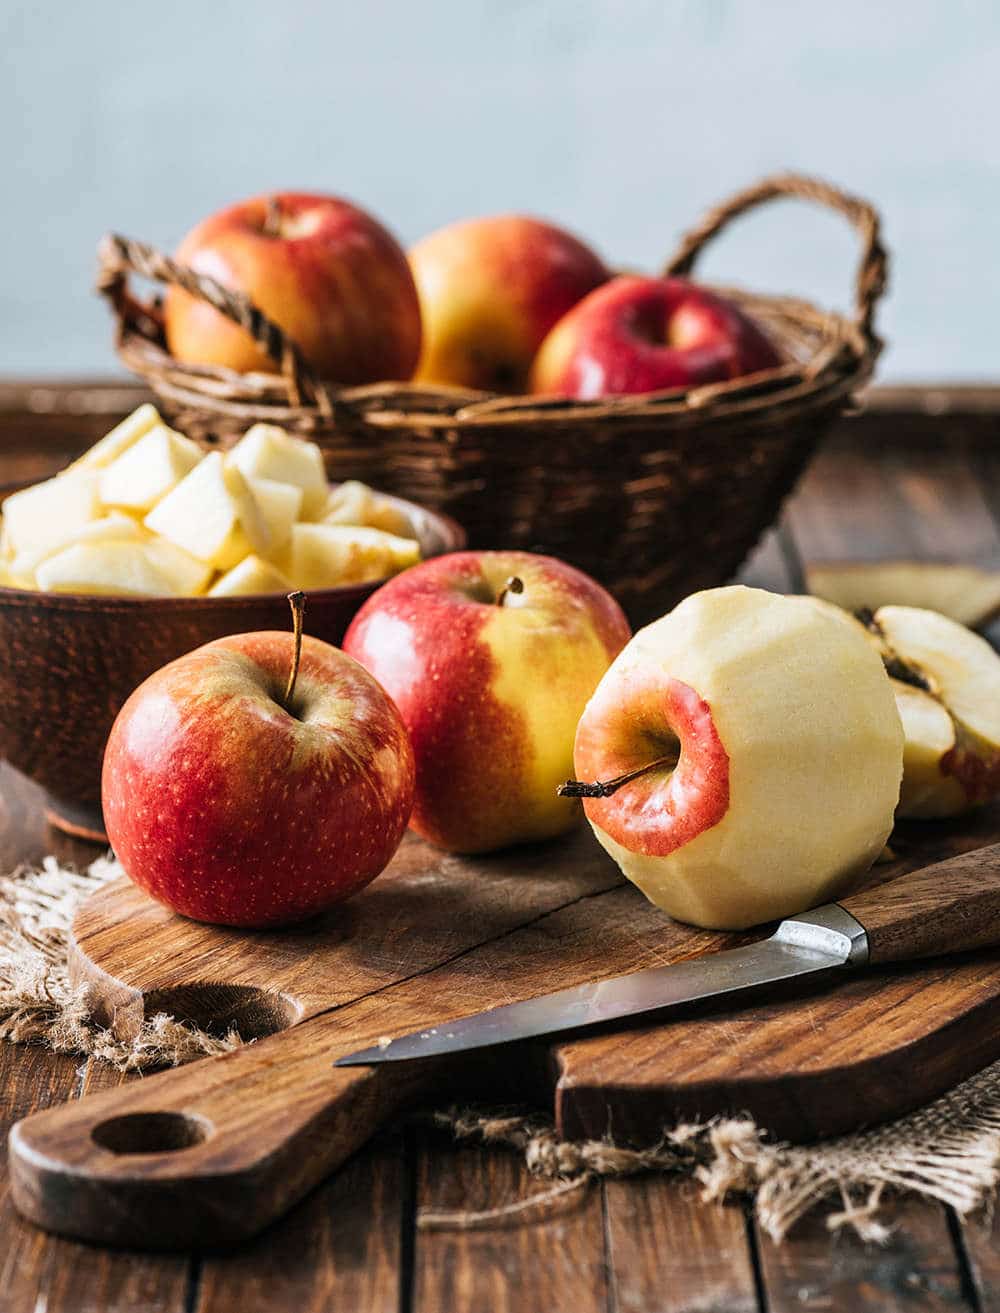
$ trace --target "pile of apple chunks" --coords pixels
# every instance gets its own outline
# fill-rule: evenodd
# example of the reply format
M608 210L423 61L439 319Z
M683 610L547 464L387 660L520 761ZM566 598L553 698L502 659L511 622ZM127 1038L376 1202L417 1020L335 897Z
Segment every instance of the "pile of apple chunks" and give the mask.
M153 405L142 405L58 476L13 495L4 502L0 538L0 585L57 592L137 596L235 596L309 590L384 579L420 561L420 550L411 521L399 507L360 481L328 485L320 448L273 425L258 424L249 429L228 453L206 453L194 442L166 425Z

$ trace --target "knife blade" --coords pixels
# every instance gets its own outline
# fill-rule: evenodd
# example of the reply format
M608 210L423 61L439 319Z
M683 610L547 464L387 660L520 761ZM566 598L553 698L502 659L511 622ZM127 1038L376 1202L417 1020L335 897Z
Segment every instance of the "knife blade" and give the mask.
M861 922L835 902L783 921L771 937L743 947L716 952L702 957L583 984L477 1013L386 1040L338 1059L336 1067L375 1065L439 1056L584 1029L612 1021L655 1014L711 998L732 996L773 984L865 964L869 959L868 936Z

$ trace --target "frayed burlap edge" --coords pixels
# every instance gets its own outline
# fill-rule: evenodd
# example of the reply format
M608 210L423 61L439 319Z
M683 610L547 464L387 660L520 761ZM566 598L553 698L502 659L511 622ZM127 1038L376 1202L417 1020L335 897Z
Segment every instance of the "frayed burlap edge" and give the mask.
M235 1032L220 1040L163 1014L147 1019L138 1035L131 1041L121 1040L89 1018L84 992L70 987L67 965L67 945L73 913L80 900L122 872L111 858L100 858L82 873L63 867L50 856L38 870L22 870L0 879L0 1039L15 1043L44 1045L57 1052L97 1057L126 1072L178 1064L238 1047L241 1041Z
M606 1141L560 1142L550 1119L521 1111L507 1115L488 1110L454 1108L433 1114L459 1140L505 1147L523 1155L530 1172L555 1182L552 1188L503 1208L477 1213L421 1213L423 1228L469 1228L510 1224L558 1205L599 1178L663 1171L697 1178L705 1201L720 1201L730 1194L752 1195L759 1225L776 1241L783 1239L795 1222L827 1198L840 1200L825 1222L832 1231L848 1225L867 1241L884 1242L890 1234L880 1210L887 1192L908 1192L938 1200L965 1215L984 1203L997 1184L1000 1161L1000 1061L922 1109L891 1124L807 1147L768 1143L751 1119L733 1118L673 1127L650 1149L630 1149ZM48 857L39 870L24 870L0 879L0 1039L15 1043L44 1045L58 1052L97 1057L124 1071L141 1071L228 1051L242 1042L234 1031L221 1040L165 1015L149 1018L134 1041L122 1041L91 1020L83 994L70 988L67 967L67 943L73 911L81 899L121 872L114 860L102 857L81 874Z

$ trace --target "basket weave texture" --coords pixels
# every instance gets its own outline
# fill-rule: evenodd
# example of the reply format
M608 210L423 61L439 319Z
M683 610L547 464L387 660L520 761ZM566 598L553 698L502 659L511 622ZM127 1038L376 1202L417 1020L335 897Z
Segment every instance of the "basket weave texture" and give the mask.
M704 246L734 218L770 199L799 196L842 213L858 232L861 248L852 316L821 310L803 300L717 288L760 322L782 351L786 364L752 377L685 390L584 402L485 393L393 382L344 389L315 378L286 335L242 295L180 265L146 245L111 234L101 242L99 288L115 310L119 358L149 384L172 423L204 444L228 446L257 421L273 422L321 444L331 478L357 478L447 513L466 527L472 547L519 548L553 553L589 572L613 591L636 624L650 620L693 590L728 580L774 518L822 434L870 377L881 346L873 325L875 306L886 285L887 257L880 240L878 215L870 204L817 179L783 174L763 180L713 209L681 242L664 273L687 276ZM279 366L273 374L246 374L177 362L166 349L159 303L135 300L127 283L131 273L193 292L248 330Z

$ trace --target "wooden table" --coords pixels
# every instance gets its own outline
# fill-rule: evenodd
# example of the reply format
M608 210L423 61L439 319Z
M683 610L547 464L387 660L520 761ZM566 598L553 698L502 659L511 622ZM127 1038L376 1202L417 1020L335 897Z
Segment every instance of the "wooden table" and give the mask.
M849 1234L828 1235L821 1213L803 1222L780 1248L763 1235L740 1203L721 1208L699 1204L695 1184L658 1177L606 1183L538 1215L493 1230L427 1230L420 1222L432 1210L495 1208L547 1189L510 1154L457 1148L431 1131L404 1126L374 1143L249 1249L228 1255L166 1256L107 1252L45 1236L19 1221L0 1176L0 1313L104 1313L111 1310L178 1313L335 1310L339 1313L646 1313L832 1310L1000 1310L1000 1232L984 1220L965 1222L935 1203L899 1200L888 1214L896 1229L885 1248L867 1248ZM877 394L867 415L844 425L813 463L779 528L768 536L743 572L746 582L783 589L800 587L802 561L811 557L942 556L1000 565L1000 453L990 445L1000 431L1000 390L895 389ZM128 387L0 384L0 482L44 475L100 433L135 399ZM37 1050L0 1045L0 1121L6 1126L34 1109L112 1084L122 1078L94 1064ZM97 850L49 831L41 816L39 791L4 765L0 767L0 863L3 871L52 853L85 864Z

